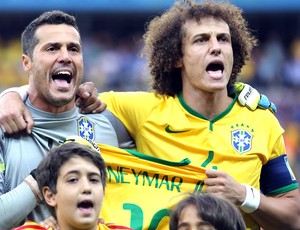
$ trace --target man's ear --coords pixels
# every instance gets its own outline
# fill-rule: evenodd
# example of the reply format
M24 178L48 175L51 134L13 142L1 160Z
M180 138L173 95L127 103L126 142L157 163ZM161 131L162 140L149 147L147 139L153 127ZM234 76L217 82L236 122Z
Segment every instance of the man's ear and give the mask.
M23 69L27 72L31 71L32 63L31 58L27 55L23 54L22 57L22 59Z
M56 198L55 194L51 191L49 187L45 186L47 187L44 187L42 191L44 199L45 199L45 201L49 206L54 207L56 206L56 201L55 197Z

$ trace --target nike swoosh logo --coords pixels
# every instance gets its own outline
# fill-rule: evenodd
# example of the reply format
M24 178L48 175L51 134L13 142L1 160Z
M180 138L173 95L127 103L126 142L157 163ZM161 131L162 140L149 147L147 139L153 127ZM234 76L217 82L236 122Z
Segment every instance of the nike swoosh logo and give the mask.
M168 133L181 133L191 131L189 130L181 130L175 131L177 130L172 130L170 129L170 125L168 125L165 127L165 131Z

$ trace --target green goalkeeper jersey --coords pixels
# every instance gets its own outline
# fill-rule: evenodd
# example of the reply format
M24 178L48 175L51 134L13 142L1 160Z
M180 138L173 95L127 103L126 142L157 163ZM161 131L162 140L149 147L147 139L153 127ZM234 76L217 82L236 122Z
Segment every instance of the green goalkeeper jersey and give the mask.
M136 143L137 150L150 156L173 162L179 162L187 157L191 162L188 166L200 169L214 168L229 173L237 182L249 184L268 195L277 195L297 188L298 184L290 168L286 157L283 136L284 131L275 116L268 110L259 109L252 111L237 104L236 97L228 108L211 120L196 112L185 103L181 95L174 97L163 96L152 93L141 92L119 93L112 92L100 94L101 100L107 104L109 109L126 127ZM160 193L148 193L144 192L144 202L150 203L146 208L151 208L151 204L156 202L160 203L165 202L165 198L160 199ZM257 229L256 225L248 215L245 219L248 228ZM130 161L127 168L131 168ZM173 169L170 168L170 176ZM148 212L143 210L144 214Z

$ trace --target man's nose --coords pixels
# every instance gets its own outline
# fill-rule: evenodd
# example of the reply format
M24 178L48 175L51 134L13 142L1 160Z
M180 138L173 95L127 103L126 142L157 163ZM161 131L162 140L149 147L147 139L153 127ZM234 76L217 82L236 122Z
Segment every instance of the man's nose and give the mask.
M221 52L221 47L217 38L211 38L210 42L210 46L211 54L215 55L219 55Z
M68 50L66 49L61 49L60 55L59 57L59 61L61 62L70 63L72 60L70 56L70 54Z

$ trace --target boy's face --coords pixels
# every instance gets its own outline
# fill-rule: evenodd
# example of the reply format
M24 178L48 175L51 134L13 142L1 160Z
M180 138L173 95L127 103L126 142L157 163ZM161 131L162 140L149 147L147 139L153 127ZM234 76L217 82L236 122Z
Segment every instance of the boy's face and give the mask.
M178 230L215 230L215 228L208 222L203 220L199 217L197 209L195 205L189 205L185 207L180 214L178 222Z
M73 157L66 162L61 168L57 180L57 193L52 195L50 200L46 199L48 204L54 207L57 215L57 219L61 229L67 229L70 227L91 227L97 224L99 214L102 206L103 198L103 186L99 169L90 161L86 158L78 157Z

